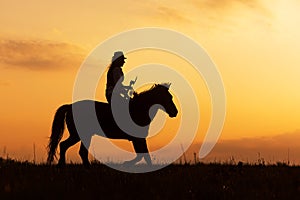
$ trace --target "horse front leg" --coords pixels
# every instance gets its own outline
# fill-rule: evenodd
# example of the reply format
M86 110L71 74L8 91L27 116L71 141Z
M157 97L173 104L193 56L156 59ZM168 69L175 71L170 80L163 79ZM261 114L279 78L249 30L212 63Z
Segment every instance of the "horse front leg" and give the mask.
M88 150L91 142L91 136L86 137L82 138L81 144L79 152L79 154L82 160L84 166L86 167L90 167L90 163L88 157L88 152L89 154Z
M123 163L126 165L133 165L135 164L144 158L146 162L148 165L152 165L151 157L150 157L147 145L146 140L145 138L138 138L132 141L133 143L134 148L137 155L133 160L127 161Z
M142 160L143 156L141 154L137 154L137 155L134 159L127 161L126 160L123 164L126 166L130 166L134 165L141 160Z
M144 153L144 155L143 155L146 162L150 167L152 165L152 161L149 153Z

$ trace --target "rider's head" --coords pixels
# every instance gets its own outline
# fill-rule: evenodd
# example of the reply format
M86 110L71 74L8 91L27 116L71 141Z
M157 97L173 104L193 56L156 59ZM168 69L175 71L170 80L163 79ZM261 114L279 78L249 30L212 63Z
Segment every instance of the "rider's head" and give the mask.
M112 58L112 63L115 64L115 65L120 67L124 65L126 57L124 55L122 51L118 51L114 52L114 54Z

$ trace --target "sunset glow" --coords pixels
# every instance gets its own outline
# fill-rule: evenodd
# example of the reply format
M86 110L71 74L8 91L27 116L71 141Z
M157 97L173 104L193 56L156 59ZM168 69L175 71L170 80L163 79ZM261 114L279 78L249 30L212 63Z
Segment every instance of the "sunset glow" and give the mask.
M136 28L151 27L160 27L177 31L191 38L204 48L217 66L224 83L227 101L227 110L225 124L219 141L209 158L225 159L233 155L241 159L255 159L258 151L271 160L273 154L279 161L285 159L288 148L294 163L300 164L300 58L299 54L300 50L300 2L295 0L260 0L244 1L240 0L206 1L187 0L185 4L178 0L172 1L137 1L133 0L117 1L99 1L95 0L81 1L40 1L36 0L20 1L1 0L0 6L0 22L1 26L0 37L0 96L0 157L8 156L23 160L32 160L33 144L37 147L37 159L44 162L46 158L46 147L55 110L61 105L72 102L73 85L82 62L97 45L116 34ZM197 87L201 92L196 93L201 111L201 119L196 137L188 153L192 156L194 151L198 153L211 119L211 105L209 93L202 77L196 76L189 63L179 57L166 52L147 49L129 53L124 69L125 74L135 67L147 63L160 63L172 67L186 77L193 87ZM180 122L180 116L175 119L165 118L166 122L160 133L149 140L150 151L157 149L170 141ZM105 77L101 77L95 96L100 101L105 101ZM79 157L73 153L78 150L78 144L68 155L69 159L77 161ZM132 150L131 143L114 142L127 150ZM103 60L98 66L104 67L110 65L110 60ZM68 135L66 130L64 138Z

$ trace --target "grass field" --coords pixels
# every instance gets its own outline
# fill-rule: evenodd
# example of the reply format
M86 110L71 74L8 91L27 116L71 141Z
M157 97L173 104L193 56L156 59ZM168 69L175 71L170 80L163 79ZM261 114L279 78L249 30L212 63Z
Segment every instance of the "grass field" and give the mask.
M89 170L80 165L76 164L71 164L60 170L57 166L37 165L27 162L18 162L11 160L0 159L0 199L112 199L300 199L300 167L296 166L288 166L283 164L270 166L238 164L239 165L215 164L179 165L171 165L158 171L141 174L136 174L121 172L100 164L93 164Z

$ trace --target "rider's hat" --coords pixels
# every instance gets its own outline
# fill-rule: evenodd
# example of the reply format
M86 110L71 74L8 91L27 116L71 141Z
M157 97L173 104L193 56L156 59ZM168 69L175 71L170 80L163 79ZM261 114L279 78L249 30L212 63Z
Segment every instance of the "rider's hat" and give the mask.
M117 51L115 52L114 53L114 54L112 58L112 61L114 61L118 59L126 59L126 58L123 53L122 51Z

